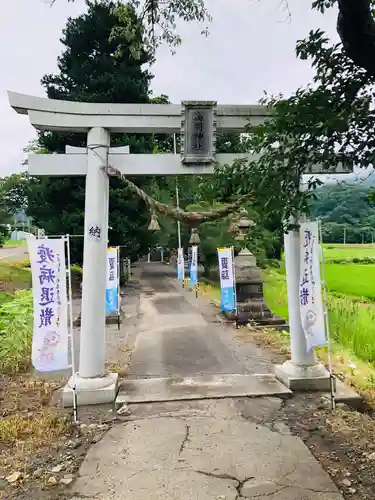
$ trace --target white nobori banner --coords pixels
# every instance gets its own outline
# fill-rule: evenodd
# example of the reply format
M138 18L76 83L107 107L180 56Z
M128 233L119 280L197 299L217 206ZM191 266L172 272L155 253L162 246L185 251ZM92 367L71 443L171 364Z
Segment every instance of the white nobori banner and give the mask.
M32 364L37 371L45 372L65 370L69 367L69 359L68 350L69 342L68 319L67 274L65 260L65 238L53 239L47 239L27 238L32 275L32 284L34 311L34 323L32 349Z
M300 283L299 287L300 305L300 310L302 326L306 339L307 350L309 351L313 348L327 344L325 329L324 310L323 304L320 265L319 225L318 222L307 222L301 223L300 230Z

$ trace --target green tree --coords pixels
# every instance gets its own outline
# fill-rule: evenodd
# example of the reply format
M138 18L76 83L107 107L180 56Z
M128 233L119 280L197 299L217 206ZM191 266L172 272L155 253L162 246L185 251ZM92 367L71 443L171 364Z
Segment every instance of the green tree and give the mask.
M143 28L134 8L128 5L126 10L127 15L120 20L113 12L119 3L106 0L99 2L86 0L87 12L74 19L69 17L61 39L64 49L62 56L58 60L58 75L44 75L42 82L49 98L89 102L140 103L151 102L149 83L153 77L144 65L154 62L152 54L143 47ZM62 178L41 177L30 182L28 197L28 214L34 218L36 224L44 228L48 234L83 234L85 183L85 178L66 177ZM131 192L117 179L111 179L110 185L109 242L114 245L125 245L123 251L133 259L146 251L153 241L153 235L147 230L149 213L143 202ZM66 145L85 146L86 135L76 133L40 132L38 146L43 151L63 153ZM111 134L112 145L130 145L132 153L152 153L156 143L162 148L166 146L162 137ZM132 25L132 39L123 36L121 31L116 28ZM74 260L81 260L82 243L74 245ZM136 182L147 186L151 179L138 178ZM164 95L157 99L162 102L168 101ZM138 50L134 56L134 46Z
M375 229L375 207L371 198L371 185L365 184L337 184L324 186L316 191L316 198L311 207L311 216L318 217L322 220L323 238L323 242L342 243L354 243L371 242Z
M29 180L29 176L27 172L23 173L13 174L4 178L0 179L0 201L1 209L9 215L13 215L21 211L24 211L27 207Z
M7 191L16 184L14 184L15 177L20 177L14 175L13 176L2 178L0 178L0 247L2 247L5 241L9 236L9 231L8 226L12 221L12 215L17 211L14 206L14 196L10 196Z
M321 183L312 175L316 165L322 165L327 172L332 172L337 166L349 170L356 166L372 167L374 154L375 120L372 104L373 96L373 78L364 70L355 65L345 54L343 47L339 44L330 45L323 31L311 31L307 39L298 42L296 51L299 58L310 60L315 72L313 84L300 88L289 98L266 96L264 101L273 111L271 118L265 124L249 129L249 149L259 157L248 165L238 164L217 172L217 178L224 196L237 192L254 192L254 199L264 200L263 209L270 213L279 211L285 218L299 211L306 212L314 195L313 191ZM306 191L301 192L300 186L301 175L311 172Z

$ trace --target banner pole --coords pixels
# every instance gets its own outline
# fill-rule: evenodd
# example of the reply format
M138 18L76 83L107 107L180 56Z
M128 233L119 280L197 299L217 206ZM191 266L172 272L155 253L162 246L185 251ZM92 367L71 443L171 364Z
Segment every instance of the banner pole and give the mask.
M198 298L198 286L199 288L198 281L198 246L195 246L195 253L196 271L196 284L195 286L196 298Z
M70 238L68 233L65 238L67 250L67 261L68 269L67 267L68 281L69 321L69 325L71 346L72 370L72 376L73 382L72 386L73 396L73 418L74 422L78 422L78 406L77 402L76 381L76 375L77 371L76 366L75 345L74 338L73 313L72 308L73 303L72 296L72 288L71 269L70 246Z
M322 220L318 219L319 237L320 257L320 261L322 272L322 279L321 284L323 287L324 319L326 335L328 356L328 366L330 378L331 407L332 410L334 410L336 406L335 399L335 384L332 366L332 361L331 340L329 323L327 293L326 280L325 265L323 244L322 231L322 226L321 221Z
M120 246L118 246L117 249L117 275L118 295L117 302L118 316L118 330L120 330Z
M181 248L180 252L181 256L181 260L182 274L182 281L181 279L182 288L186 287L185 286L185 266L184 255L184 251L182 247Z
M199 284L199 246L196 246L196 271L197 275L196 284L196 298L198 298Z
M182 274L182 288L185 288L186 280L185 271L185 267L184 254L182 257L182 267L183 265Z
M233 312L235 313L235 328L238 329L238 309L237 300L236 281L235 269L234 254L234 247L232 246L231 245L232 263L233 285L234 295L235 307Z

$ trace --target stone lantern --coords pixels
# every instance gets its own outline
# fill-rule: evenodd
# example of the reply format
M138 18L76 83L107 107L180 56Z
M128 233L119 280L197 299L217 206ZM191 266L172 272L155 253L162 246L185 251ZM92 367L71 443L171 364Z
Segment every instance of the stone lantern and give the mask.
M263 289L263 282L261 276L261 271L257 265L255 256L250 252L246 246L245 240L251 228L255 226L255 222L249 219L246 209L242 209L236 224L237 228L237 234L236 239L242 248L234 260L236 286L237 308L237 324L245 324L253 322L259 325L266 326L284 325L285 321L273 314L264 302Z

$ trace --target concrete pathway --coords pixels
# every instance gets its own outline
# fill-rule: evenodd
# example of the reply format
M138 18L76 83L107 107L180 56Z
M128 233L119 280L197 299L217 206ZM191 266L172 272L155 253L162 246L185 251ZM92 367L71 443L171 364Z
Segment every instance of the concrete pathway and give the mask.
M278 398L234 398L131 404L131 416L112 428L100 442L92 446L81 467L79 477L73 487L71 499L106 500L240 500L265 498L281 500L342 500L342 496L299 438L293 436L281 418L283 400ZM134 335L134 351L130 377L166 377L209 376L213 374L247 374L273 371L265 354L256 347L249 344L239 347L234 339L232 327L215 322L215 315L202 299L197 299L190 293L179 289L164 275L166 267L152 264L144 269L139 308L140 314L136 329L128 335Z
M27 245L26 244L12 247L6 247L0 248L0 260L10 260L8 261L16 260L20 260L28 257Z
M135 377L193 376L203 374L221 374L272 373L273 367L269 360L259 348L249 345L246 354L237 352L239 346L234 345L232 332L228 336L228 328L220 324L220 319L210 306L195 297L195 293L182 288L175 278L175 272L170 266L153 263L143 265L139 311L140 313L132 361L130 376Z

